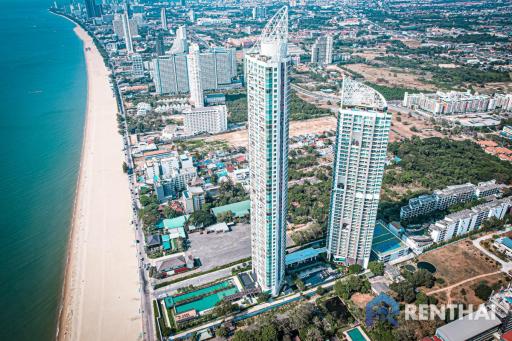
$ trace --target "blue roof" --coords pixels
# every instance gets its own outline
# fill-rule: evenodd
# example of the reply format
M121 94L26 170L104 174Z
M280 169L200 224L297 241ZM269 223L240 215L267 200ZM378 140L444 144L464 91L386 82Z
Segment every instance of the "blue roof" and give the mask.
M162 235L162 245L164 250L168 250L171 249L170 239L169 235Z
M372 251L379 255L384 255L388 253L392 253L397 251L403 248L407 248L403 242L381 223L377 223L374 230L374 234L372 244Z
M501 241L501 245L502 244L507 247L507 248L512 249L512 239L508 237L504 237Z
M309 248L301 250L285 255L285 264L288 265L307 260L315 257L321 254L326 252L326 248L320 248L316 249L312 248Z
M250 212L250 200L247 200L243 201L218 207L212 208L212 211L215 216L231 211L235 217L242 217L249 214Z
M165 227L167 229L172 229L176 228L183 227L188 219L189 216L187 215L183 215L185 216L180 216L175 218L169 219L164 219L163 222L163 227Z

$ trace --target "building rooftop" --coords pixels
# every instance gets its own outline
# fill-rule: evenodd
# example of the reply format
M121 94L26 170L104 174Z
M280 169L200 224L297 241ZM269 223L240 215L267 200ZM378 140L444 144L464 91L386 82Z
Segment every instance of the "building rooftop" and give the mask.
M512 250L512 239L508 237L505 237L501 239L500 242L502 244L508 248Z
M465 184L448 186L442 190L438 190L434 191L435 194L439 196L446 196L463 193L474 191L474 185L470 183Z
M488 319L486 315L477 311L477 312L467 315L461 319L456 320L437 329L436 334L437 336L446 341L464 341L476 336L484 332L501 325L501 321L496 317Z
M146 242L146 246L151 247L157 246L160 245L160 237L158 234L148 235Z
M285 258L285 265L290 265L316 257L321 254L326 252L326 248L325 247L323 248L309 248L297 251L286 255Z
M235 217L242 217L249 214L250 210L250 200L247 200L235 203L214 208L212 208L212 211L215 216L231 211Z
M162 223L163 223L163 227L167 229L172 229L182 227L184 227L186 222L187 222L189 215L186 215L182 216L170 219L164 219Z

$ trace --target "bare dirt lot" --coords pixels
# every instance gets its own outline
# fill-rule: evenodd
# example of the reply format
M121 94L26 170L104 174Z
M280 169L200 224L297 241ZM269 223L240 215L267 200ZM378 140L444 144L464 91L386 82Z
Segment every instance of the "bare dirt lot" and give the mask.
M422 75L422 76L400 69L395 68L377 67L364 64L350 64L345 66L349 70L363 75L366 80L376 84L394 87L403 87L429 91L433 91L437 88L432 84L427 83L419 79L422 77L427 79L431 76L427 75Z
M484 301L475 295L475 288L482 282L491 287L495 285L504 285L510 280L507 275L503 273L492 275L466 283L462 285L452 289L448 293L449 297L439 303L454 303L456 304L460 303L478 305L484 303Z
M370 294L354 293L350 299L355 303L356 307L357 305L360 309L364 309L366 307L367 303L371 301L372 300L374 296Z
M486 256L473 246L470 240L464 240L426 253L419 257L419 261L428 261L438 269L434 276L443 278L445 283L441 284L437 283L433 288L427 291L431 291L446 287L471 278L477 276L498 271L499 268L495 261Z
M289 133L290 137L308 134L318 134L336 129L336 118L333 116L326 116L324 117L300 121L290 121ZM210 141L225 141L233 146L240 146L247 147L248 141L248 133L246 128L238 131L210 136L203 139L207 142Z
M436 137L443 137L442 133L439 132L433 129L433 125L429 121L425 119L416 117L406 113L390 109L393 114L390 138L391 142L399 141L405 138L410 138L413 136L417 136L421 138Z

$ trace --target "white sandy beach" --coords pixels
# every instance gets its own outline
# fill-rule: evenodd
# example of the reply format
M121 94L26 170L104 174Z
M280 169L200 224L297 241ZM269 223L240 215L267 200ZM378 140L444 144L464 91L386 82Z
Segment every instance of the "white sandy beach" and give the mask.
M59 323L59 340L136 340L141 338L142 329L137 258L133 230L130 225L131 217L130 195L127 176L122 172L123 155L121 138L118 132L116 119L117 105L108 81L109 72L105 66L102 57L95 47L92 40L82 28L78 27L74 30L83 41L87 65L88 89L86 124L80 171L70 243L63 300L63 308Z

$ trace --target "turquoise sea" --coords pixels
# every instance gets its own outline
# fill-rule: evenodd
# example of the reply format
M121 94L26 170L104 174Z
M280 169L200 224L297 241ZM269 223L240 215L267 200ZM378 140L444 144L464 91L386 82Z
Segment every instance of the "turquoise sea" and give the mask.
M80 158L86 100L87 79L82 44L73 31L74 24L62 18L51 14L46 10L52 3L48 0L0 0L0 78L0 258L0 340L49 340L54 339L63 279L69 229Z

